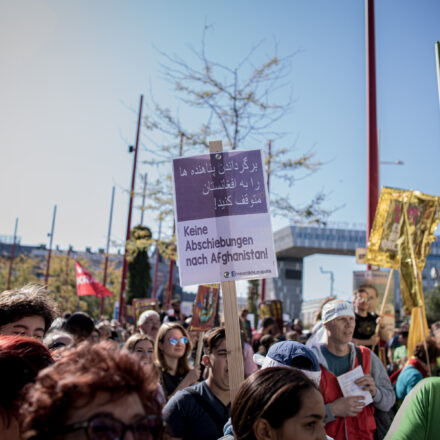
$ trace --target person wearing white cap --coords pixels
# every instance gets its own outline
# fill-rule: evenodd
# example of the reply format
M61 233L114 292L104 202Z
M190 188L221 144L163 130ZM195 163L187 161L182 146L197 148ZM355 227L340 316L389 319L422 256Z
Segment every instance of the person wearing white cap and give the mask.
M390 410L395 402L395 395L386 371L380 359L366 347L356 347L352 342L355 325L355 314L351 304L343 300L334 300L324 306L322 312L322 321L327 334L327 343L312 347L320 363L322 372L320 384L320 390L323 395L326 406L326 434L337 440L355 439L360 440L373 440L376 430L375 409L386 412ZM370 392L373 402L367 406L364 401L365 397L360 395L343 396L337 377L353 369L358 366L362 367L364 375L356 380L355 384L365 391Z
M152 310L146 310L139 316L138 323L139 331L143 334L145 334L152 338L154 342L161 324L159 315L156 311Z

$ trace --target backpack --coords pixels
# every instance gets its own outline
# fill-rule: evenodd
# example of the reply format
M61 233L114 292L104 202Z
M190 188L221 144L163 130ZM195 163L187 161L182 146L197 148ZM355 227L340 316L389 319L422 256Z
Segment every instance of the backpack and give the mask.
M397 382L398 378L398 377L402 370L403 370L404 366L403 366L391 375L390 378L391 383L394 388Z
M189 392L200 406L202 407L216 425L219 432L223 433L223 428L226 422L222 418L212 406L209 402L205 400L199 392L192 388L186 388L185 391Z
M374 416L376 424L376 431L374 437L375 440L383 440L389 429L391 425L395 415L394 409L390 409L389 411L383 411L375 408ZM359 347L355 345L356 355L357 361L359 365L363 367L363 362L362 353Z

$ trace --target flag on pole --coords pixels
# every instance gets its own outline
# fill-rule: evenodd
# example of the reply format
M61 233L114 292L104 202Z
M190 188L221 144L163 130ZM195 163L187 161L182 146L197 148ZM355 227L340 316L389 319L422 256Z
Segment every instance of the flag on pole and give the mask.
M435 239L434 232L439 221L440 197L421 193L422 192L383 187L381 193L372 230L370 234L366 259L367 263L395 269L399 269L401 297L405 313L411 315L411 322L408 340L408 353L412 354L415 345L422 341L429 335L425 312L421 274L431 249L431 244Z
M434 232L439 221L439 197L431 196L415 191L408 191L402 195L402 219L400 233L397 242L401 290L403 306L407 314L411 313L413 308L423 306L423 294L422 289L421 274L431 247L431 242L435 239Z
M111 296L113 296L113 293L92 277L92 275L77 261L75 261L76 269L76 277L77 295L80 296L93 295L101 298Z

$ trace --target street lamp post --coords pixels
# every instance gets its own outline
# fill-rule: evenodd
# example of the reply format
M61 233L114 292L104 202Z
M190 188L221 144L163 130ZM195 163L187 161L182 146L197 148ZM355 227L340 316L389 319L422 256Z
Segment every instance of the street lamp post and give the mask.
M11 250L11 253L10 262L8 274L7 285L6 289L9 290L10 288L12 273L13 262L15 257L15 251L17 235L18 222L18 218L16 218L14 233L13 242Z
M46 289L48 286L49 279L50 273L50 264L52 249L54 231L56 214L57 209L57 205L55 205L54 208L52 222L51 232L48 234L50 238L49 250L48 254L46 270L45 279L45 283Z
M134 155L132 175L131 187L129 199L129 204L127 225L126 236L125 249L123 261L121 284L119 304L119 322L122 323L123 322L124 312L125 294L126 288L126 281L128 268L127 253L127 243L130 239L131 227L131 222L133 203L135 186L136 170L137 159L140 133L141 127L142 108L143 102L143 94L140 98L140 103L138 119L136 142L134 149Z

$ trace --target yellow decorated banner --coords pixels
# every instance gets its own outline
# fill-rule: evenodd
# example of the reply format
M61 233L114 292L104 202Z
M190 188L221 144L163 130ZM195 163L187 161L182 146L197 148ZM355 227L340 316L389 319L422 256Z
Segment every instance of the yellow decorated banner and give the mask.
M408 357L411 357L417 344L421 342L425 339L429 338L429 332L426 317L425 309L422 297L422 306L413 308L411 312L411 323L409 329L408 339L407 344Z
M420 271L425 265L427 257L430 251L431 243L435 239L434 232L439 220L438 216L440 197L428 195L417 191L406 190L383 187L380 196L372 229L370 234L366 259L367 264L399 269L401 261L398 242L405 240L405 225L403 211L404 202L406 207L406 211L410 226L409 234L414 247L415 263Z
M421 273L424 267L431 248L431 242L435 240L434 234L439 218L439 210L440 198L415 191L396 189L384 187L381 193L368 245L366 260L368 264L390 267L399 270L402 299L405 313L409 314L413 308L423 306L423 298L421 278Z

